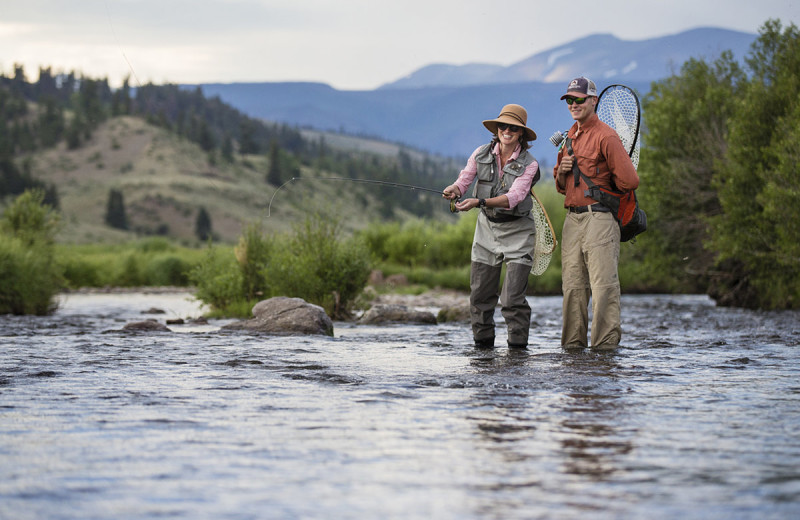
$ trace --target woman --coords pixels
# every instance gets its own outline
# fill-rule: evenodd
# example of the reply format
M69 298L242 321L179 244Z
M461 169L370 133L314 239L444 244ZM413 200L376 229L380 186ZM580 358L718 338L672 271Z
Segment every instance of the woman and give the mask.
M471 254L470 309L473 337L477 348L493 348L495 340L494 310L499 297L508 332L508 344L510 348L527 348L531 311L526 299L528 277L532 266L535 241L535 226L531 211L532 206L531 187L539 178L539 162L528 152L529 142L536 140L536 133L527 126L527 112L521 105L510 104L503 107L497 119L483 121L483 125L494 135L491 143L476 148L455 183L443 189L443 197L450 200L459 199L477 176L473 196L456 203L458 211L480 210L476 226ZM505 280L499 294L500 279L503 261L507 264Z

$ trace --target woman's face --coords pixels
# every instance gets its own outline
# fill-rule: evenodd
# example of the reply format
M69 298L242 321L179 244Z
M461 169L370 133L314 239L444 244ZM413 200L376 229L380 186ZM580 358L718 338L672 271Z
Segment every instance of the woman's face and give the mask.
M514 145L518 143L523 131L522 127L514 125L510 125L503 123L497 123L497 135L498 139L502 145Z

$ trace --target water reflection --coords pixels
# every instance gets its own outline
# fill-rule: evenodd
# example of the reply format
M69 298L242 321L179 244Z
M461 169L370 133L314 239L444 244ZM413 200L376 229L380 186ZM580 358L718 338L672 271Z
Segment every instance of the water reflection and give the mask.
M486 352L477 351L470 361L483 383L473 395L474 409L468 418L476 423L479 439L493 443L512 443L529 438L536 431L536 425L531 421L529 412L531 392L531 385L525 376L529 373L530 351L516 349L505 352L492 351ZM509 452L504 456L508 460L525 460L526 454Z
M622 469L621 456L626 455L634 449L630 438L635 432L621 431L618 425L625 422L624 399L619 399L625 391L624 386L619 377L615 351L570 351L565 353L562 365L565 396L560 420L562 471L568 474L583 476L596 481L605 480Z
M503 461L523 461L530 458L555 456L559 461L559 471L601 482L623 469L622 458L633 451L634 430L620 425L627 423L624 395L627 391L626 381L620 375L620 368L615 351L592 351L570 350L548 355L536 354L529 350L499 350L475 351L469 361L484 383L471 395L474 406L467 418L475 424L479 444L484 448L491 443L493 452L501 453ZM530 446L539 443L532 451Z

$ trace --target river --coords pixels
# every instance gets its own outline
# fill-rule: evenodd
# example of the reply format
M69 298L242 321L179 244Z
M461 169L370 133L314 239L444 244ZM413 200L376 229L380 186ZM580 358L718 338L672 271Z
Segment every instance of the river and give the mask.
M800 313L718 308L705 296L623 296L623 346L614 352L566 351L560 348L560 297L529 298L533 311L530 349L523 351L473 349L468 324L364 326L336 321L334 337L271 337L219 331L221 323L171 325L172 332L129 333L120 329L131 320L199 317L201 308L186 294L66 294L57 313L46 317L0 316L0 519L383 519L781 519L800 518ZM154 307L167 311L162 315L141 314Z

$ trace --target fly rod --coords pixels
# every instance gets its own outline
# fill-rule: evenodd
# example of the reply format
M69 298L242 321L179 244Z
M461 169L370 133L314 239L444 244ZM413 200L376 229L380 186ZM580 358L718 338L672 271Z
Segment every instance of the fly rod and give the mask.
M328 180L363 183L387 186L397 188L406 189L414 191L421 191L439 194L442 195L442 190L437 190L429 188L394 182L369 179L363 179L340 177L311 177L307 178L293 177L278 188L275 192L270 200L267 217L270 217L272 201L279 190L288 184L296 180ZM450 200L450 211L454 213L457 212L455 205L459 199Z

